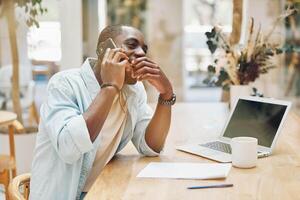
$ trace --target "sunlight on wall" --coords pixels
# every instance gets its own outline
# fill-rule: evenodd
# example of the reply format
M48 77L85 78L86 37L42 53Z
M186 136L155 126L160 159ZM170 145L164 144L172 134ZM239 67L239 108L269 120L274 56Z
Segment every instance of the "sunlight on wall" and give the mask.
M32 59L42 61L60 61L61 57L61 35L60 24L59 22L47 21L49 22L45 21L44 22L40 22L40 28L30 28L27 35L28 47L28 55L29 59Z

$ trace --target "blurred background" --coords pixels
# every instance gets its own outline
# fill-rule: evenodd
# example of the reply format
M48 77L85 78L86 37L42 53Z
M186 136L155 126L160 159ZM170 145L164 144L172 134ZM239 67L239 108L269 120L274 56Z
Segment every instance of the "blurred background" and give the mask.
M222 28L224 34L231 35L236 30L240 33L237 38L240 44L246 44L249 18L253 17L255 26L261 25L261 31L266 32L271 29L272 24L288 5L300 9L300 1L276 0L53 0L29 1L32 3L37 1L38 8L36 20L39 24L39 28L35 27L34 22L28 24L24 19L24 8L19 0L15 0L15 13L17 50L19 61L19 81L22 116L22 122L28 129L28 134L16 135L16 144L18 164L18 173L29 172L35 140L37 121L32 109L36 109L38 114L39 107L46 98L45 88L52 75L60 71L72 68L79 68L87 57L96 57L95 50L99 33L106 25L117 24L124 24L136 27L144 33L149 47L149 56L160 65L172 82L179 102L212 102L229 101L224 88L214 85L203 83L209 74L207 66L214 62L215 58L208 49L207 40L205 33L211 30L213 26L218 25ZM292 51L274 58L275 68L262 75L252 83L263 96L289 100L293 102L293 111L300 114L300 73L299 52ZM1 109L13 110L11 95L12 91L12 75L13 61L9 28L9 23L3 14L5 10L4 5L5 0L0 0L0 103ZM272 41L282 45L291 44L296 51L300 45L300 18L297 14L279 23L272 35ZM149 102L156 102L158 94L146 82L145 84L148 94ZM8 140L7 135L0 135L0 152L8 152ZM42 15L38 14L41 5Z
M205 32L210 31L214 25L220 25L224 33L231 34L233 27L233 8L234 2L241 2L232 0L161 0L74 0L43 0L41 4L48 12L36 17L40 27L29 27L22 23L22 19L17 19L17 34L20 68L20 84L26 85L29 80L35 80L37 89L47 83L48 79L56 72L67 69L81 66L86 57L95 57L95 50L98 34L106 25L115 24L127 24L138 28L144 33L150 49L149 56L159 63L173 83L178 97L179 101L221 101L221 88L208 86L202 82L207 75L207 66L213 62L213 58L207 46ZM292 99L297 107L297 97L300 93L299 67L289 68L288 61L283 56L277 62L276 68L257 80L261 85L260 90L267 96ZM262 29L266 31L270 29L273 22L283 11L288 1L284 0L243 0L242 5L242 12L241 37L240 42L244 42L248 22L251 16L255 19L255 24L262 24ZM11 65L10 47L5 20L1 19L1 30L0 67L2 72L4 67ZM283 21L281 26L278 26L273 36L279 43L292 42L299 45L299 38L293 38L292 29ZM149 102L156 100L156 94L151 92L149 87ZM36 90L37 97L42 98L43 90ZM300 24L299 16L296 16L296 26ZM38 108L41 100L37 99ZM294 5L299 6L296 0Z

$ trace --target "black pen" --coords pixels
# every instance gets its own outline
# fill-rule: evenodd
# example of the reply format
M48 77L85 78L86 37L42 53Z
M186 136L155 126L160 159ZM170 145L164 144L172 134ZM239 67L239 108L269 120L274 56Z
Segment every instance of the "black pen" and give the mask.
M214 188L222 188L229 187L233 187L233 184L218 184L214 185L210 185L202 186L197 186L187 187L187 189L199 189Z

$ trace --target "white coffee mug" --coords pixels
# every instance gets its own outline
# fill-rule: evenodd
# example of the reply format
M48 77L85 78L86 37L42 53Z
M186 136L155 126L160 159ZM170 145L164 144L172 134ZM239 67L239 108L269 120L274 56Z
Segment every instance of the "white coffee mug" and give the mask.
M257 138L249 137L236 137L231 140L232 158L232 162L233 166L240 168L251 168L256 166L257 160L257 148L258 142Z

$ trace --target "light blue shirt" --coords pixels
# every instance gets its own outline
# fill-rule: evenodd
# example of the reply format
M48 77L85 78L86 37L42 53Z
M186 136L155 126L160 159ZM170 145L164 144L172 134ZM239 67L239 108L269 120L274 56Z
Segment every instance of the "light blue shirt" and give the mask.
M89 58L84 63L81 68L63 71L56 74L50 79L47 89L47 99L41 108L40 113L41 117L32 166L30 188L30 199L35 200L70 200L79 199L80 195L93 164L97 149L101 147L101 142L98 136L94 142L91 142L86 124L82 115L88 108L93 100L101 89L97 81L90 65ZM146 144L145 137L145 130L153 114L152 110L147 104L147 98L145 90L142 83L139 82L134 85L125 85L123 89L127 97L127 104L129 114L125 126L124 132L116 153L118 152L131 140L140 154L147 156L156 156L159 154L155 152Z

